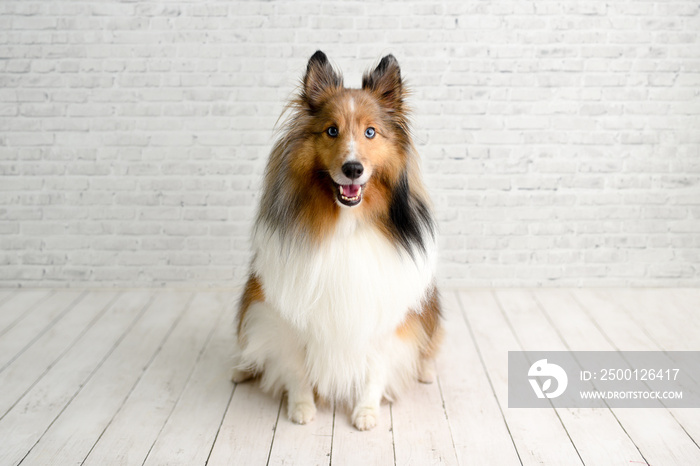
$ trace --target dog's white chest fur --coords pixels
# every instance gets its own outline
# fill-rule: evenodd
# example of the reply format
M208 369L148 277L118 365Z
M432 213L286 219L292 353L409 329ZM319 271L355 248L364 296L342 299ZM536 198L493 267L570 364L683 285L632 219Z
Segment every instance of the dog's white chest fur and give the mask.
M253 267L262 284L266 300L298 333L307 352L306 363L310 378L314 380L320 393L338 394L363 381L369 357L375 357L376 352L388 344L391 335L404 319L409 309L417 309L433 279L436 247L431 241L427 246L426 254L416 251L413 258L374 227L357 222L351 212L344 211L332 235L319 244L302 246L283 242L277 233L260 234L253 237L256 254Z

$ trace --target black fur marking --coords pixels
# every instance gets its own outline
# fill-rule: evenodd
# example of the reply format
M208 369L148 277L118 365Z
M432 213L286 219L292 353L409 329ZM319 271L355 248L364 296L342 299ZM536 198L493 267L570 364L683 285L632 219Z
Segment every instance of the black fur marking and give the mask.
M328 62L328 59L326 54L320 50L318 50L310 57L309 62L309 66L313 63L317 62L320 64L324 64Z
M381 59L374 71L365 73L362 78L362 87L365 88L374 89L387 71L390 66L395 67L395 80L401 83L400 70L397 59L393 55L389 54Z
M414 246L424 253L426 252L425 235L428 234L434 237L435 231L435 225L429 208L423 201L411 193L407 176L404 172L393 191L389 212L393 236L406 251L413 257Z

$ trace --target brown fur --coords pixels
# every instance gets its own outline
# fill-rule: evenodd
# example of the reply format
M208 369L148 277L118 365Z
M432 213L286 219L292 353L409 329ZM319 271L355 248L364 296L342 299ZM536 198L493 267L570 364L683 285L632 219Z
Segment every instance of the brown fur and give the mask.
M262 287L257 277L253 274L251 274L248 279L239 303L237 319L237 327L238 337L241 342L245 341L243 330L243 323L247 312L251 304L258 302L265 302L265 296Z
M443 336L443 330L441 324L441 306L437 289L434 285L426 296L422 304L422 309L410 312L400 327L396 328L396 333L401 339L413 341L418 345L422 359L432 359L435 357Z

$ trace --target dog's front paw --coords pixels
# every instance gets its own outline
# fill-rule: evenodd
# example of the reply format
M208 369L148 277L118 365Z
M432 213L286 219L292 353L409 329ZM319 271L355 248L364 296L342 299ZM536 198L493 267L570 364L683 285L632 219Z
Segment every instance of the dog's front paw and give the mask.
M379 408L371 406L359 406L353 411L352 418L353 425L359 430L362 431L370 430L376 426L379 415Z
M293 422L299 424L306 424L314 419L316 412L316 407L313 401L302 401L294 402L290 401L288 405L288 418Z

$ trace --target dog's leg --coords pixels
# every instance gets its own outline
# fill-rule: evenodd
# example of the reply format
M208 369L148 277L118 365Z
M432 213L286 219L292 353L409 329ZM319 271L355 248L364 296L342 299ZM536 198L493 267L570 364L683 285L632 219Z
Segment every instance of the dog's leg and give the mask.
M243 362L242 351L242 342L245 341L244 330L244 322L249 309L254 305L259 305L264 299L264 294L261 286L256 276L251 274L246 284L244 291L238 304L238 312L235 319L236 329L234 340L233 364L234 364L231 380L235 383L241 383L246 381L256 375L254 370L253 370Z
M237 334L235 337L233 357L233 367L231 380L236 384L245 382L250 379L256 374L251 370L247 370L241 360L241 350Z
M314 418L316 411L313 388L307 377L305 367L305 350L296 331L279 316L267 303L259 302L251 304L241 328L245 334L244 339L245 343L237 342L236 346L242 350L240 359L242 370L234 371L234 377L251 375L244 369L251 366L256 373L261 373L261 387L266 391L275 393L286 390L288 405L287 412L289 419L298 424L306 424Z
M305 424L313 420L316 413L313 388L307 377L305 366L305 349L301 344L295 331L281 320L275 319L274 323L270 322L265 328L268 337L267 346L268 353L264 364L263 377L263 385L268 385L267 381L276 381L269 386L277 386L283 388L287 394L287 415L290 420L298 424Z
M287 345L283 345L280 349L285 349L278 354L274 363L275 367L273 370L280 371L281 377L287 393L287 410L288 418L293 422L299 424L305 424L313 420L316 413L316 409L313 389L308 380L305 369L305 356L304 351L295 340L289 340Z
M313 388L309 382L304 367L304 351L296 341L288 340L286 344L281 345L275 358L270 361L266 370L270 373L277 373L287 393L287 416L293 422L299 424L305 424L313 420L316 413Z
M435 367L435 363L434 359L430 358L421 357L419 361L418 375L418 379L421 383L430 384L435 381L436 374Z
M313 420L316 413L316 409L313 390L308 383L302 382L287 388L288 405L287 410L288 418L293 422L299 424L305 424Z
M374 368L374 370L370 370L367 380L358 402L354 408L352 414L352 420L353 424L357 429L362 431L372 429L377 425L377 421L379 417L380 403L385 389L386 383L384 371Z
M232 382L237 384L245 382L255 376L255 373L251 370L246 369L244 365L241 363L240 352L237 342L235 346L236 351L233 357L234 366L232 372L232 376L231 378Z

